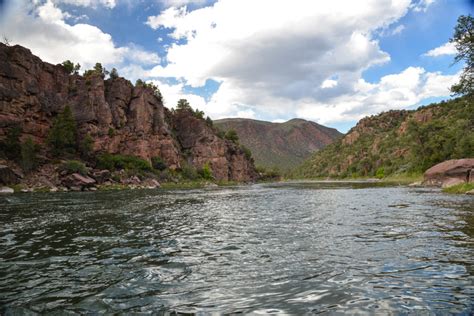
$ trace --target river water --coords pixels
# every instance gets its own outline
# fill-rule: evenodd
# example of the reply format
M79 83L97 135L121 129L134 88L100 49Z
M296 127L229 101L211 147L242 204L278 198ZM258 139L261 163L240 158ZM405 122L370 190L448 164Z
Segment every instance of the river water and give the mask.
M55 313L59 314L140 313L168 314L179 313L247 313L262 314L343 313L400 314L424 312L439 314L453 313L470 314L474 311L474 198L463 195L446 195L437 190L358 183L332 183L296 182L193 190L158 190L10 195L0 197L0 314Z

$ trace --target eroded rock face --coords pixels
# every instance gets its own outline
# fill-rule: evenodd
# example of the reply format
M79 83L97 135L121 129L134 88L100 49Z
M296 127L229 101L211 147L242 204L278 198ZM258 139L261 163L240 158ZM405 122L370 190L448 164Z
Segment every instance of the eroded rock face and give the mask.
M246 157L244 152L239 146L228 140L222 139L217 136L215 131L212 127L208 126L204 120L196 118L188 111L177 111L173 118L173 127L176 133L177 138L182 146L183 152L188 162L198 168L202 168L207 163L208 163L216 180L221 180L226 181L230 180L237 181L247 181L256 179L257 175L252 161Z
M474 167L474 158L469 158L467 159L457 159L445 161L434 166L427 170L424 175L424 180L423 184L427 185L447 187L461 183L468 183L473 181Z
M0 141L11 126L20 125L23 130L22 139L31 136L36 143L44 144L55 116L63 110L66 105L70 106L78 126L79 136L90 135L94 142L93 147L94 151L134 155L148 160L156 156L161 157L170 169L180 169L182 160L186 160L198 169L208 162L211 166L217 180L230 180L249 181L255 178L255 169L252 161L246 158L238 146L217 137L215 130L207 126L204 120L199 120L190 113L173 114L163 106L162 100L155 95L152 89L144 87L135 87L127 80L120 78L104 80L99 74L86 77L78 75L69 75L64 67L43 62L26 48L17 45L12 47L0 43ZM177 138L172 134L177 131Z

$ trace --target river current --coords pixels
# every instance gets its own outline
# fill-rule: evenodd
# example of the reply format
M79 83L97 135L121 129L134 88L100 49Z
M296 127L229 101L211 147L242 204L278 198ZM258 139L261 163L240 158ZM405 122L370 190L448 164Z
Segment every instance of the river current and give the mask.
M448 195L432 189L360 183L335 183L296 182L190 190L153 190L73 193L41 193L0 196L0 314L95 314L110 313L129 314L220 313L287 314L322 313L378 314L445 313L470 314L474 312L474 197L464 195Z

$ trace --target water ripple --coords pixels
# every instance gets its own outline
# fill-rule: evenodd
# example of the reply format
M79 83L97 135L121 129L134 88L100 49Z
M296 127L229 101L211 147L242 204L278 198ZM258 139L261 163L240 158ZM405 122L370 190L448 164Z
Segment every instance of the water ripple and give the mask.
M473 312L474 290L474 201L471 197L445 195L436 190L384 186L362 183L300 183L245 186L219 189L38 194L16 195L0 198L0 314L56 313L60 314L141 313L238 313L271 314L333 313L372 314L402 313L469 314Z

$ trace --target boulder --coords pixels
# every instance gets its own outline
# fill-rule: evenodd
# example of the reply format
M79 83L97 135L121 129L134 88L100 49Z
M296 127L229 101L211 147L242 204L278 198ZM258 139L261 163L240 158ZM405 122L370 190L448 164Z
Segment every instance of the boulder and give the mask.
M474 195L474 188L473 190L467 191L466 194L469 195Z
M108 170L98 170L93 172L92 176L96 181L98 184L102 184L105 182L109 181L111 178L111 172Z
M11 168L5 165L0 165L0 184L7 185L12 184L16 184L19 182L20 178Z
M423 184L433 186L441 186L445 187L450 186L461 183L467 183L472 182L473 178L474 166L474 158L468 158L464 159L458 159L445 161L434 166L427 170L424 175L424 179Z
M10 194L14 193L14 189L13 189L9 187L0 187L0 194Z
M153 189L161 187L160 186L160 184L157 180L153 179L147 179L142 182L142 185L149 189Z
M68 188L76 191L78 187L79 188L82 189L94 186L96 183L96 181L90 177L81 175L77 173L74 173L62 179L62 184Z

